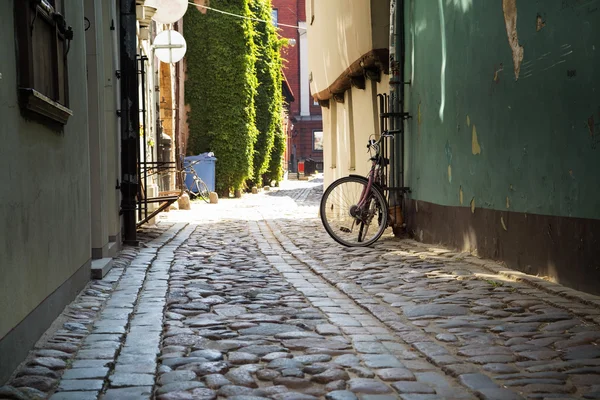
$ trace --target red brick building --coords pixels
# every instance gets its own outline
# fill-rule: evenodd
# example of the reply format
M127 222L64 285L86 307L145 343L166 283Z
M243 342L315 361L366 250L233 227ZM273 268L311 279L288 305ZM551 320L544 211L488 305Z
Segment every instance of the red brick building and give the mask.
M288 138L286 155L287 167L290 172L296 172L298 161L309 159L315 160L317 170L323 171L322 130L322 121L321 108L310 95L308 61L305 0L272 0L273 18L278 26L280 35L285 38L292 39L292 43L281 51L284 59L284 72L294 99L289 105L289 120L287 132ZM297 26L301 28L294 28L289 26Z

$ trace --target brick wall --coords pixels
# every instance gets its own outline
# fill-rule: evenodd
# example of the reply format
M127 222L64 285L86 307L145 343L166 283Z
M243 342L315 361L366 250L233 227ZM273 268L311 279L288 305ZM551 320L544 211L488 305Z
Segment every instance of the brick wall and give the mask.
M286 46L282 51L282 56L284 59L284 72L291 89L296 99L290 106L290 115L298 114L300 109L300 86L299 77L300 73L299 64L299 36L297 28L279 26L279 32L283 38L296 39L296 46ZM298 0L272 0L272 7L278 10L278 23L295 26L298 24L297 9L297 4Z
M301 99L300 64L300 36L297 28L279 26L279 32L282 37L296 40L296 45L288 46L281 51L284 59L284 74L296 100L290 104L289 117L293 128L288 133L289 137L286 164L291 160L291 155L295 153L295 158L291 170L296 171L296 164L298 160L310 158L321 163L323 158L322 151L313 151L313 130L322 130L322 121L309 121L299 120ZM272 0L272 7L278 10L278 23L295 26L301 21L306 21L305 0ZM309 101L311 115L322 115L320 106L315 106L311 97Z
M292 144L296 146L296 155L299 160L304 159L311 158L317 161L322 161L323 157L323 151L318 151L313 149L313 131L318 130L322 131L322 121L303 121L296 124L295 127L297 134L292 140Z

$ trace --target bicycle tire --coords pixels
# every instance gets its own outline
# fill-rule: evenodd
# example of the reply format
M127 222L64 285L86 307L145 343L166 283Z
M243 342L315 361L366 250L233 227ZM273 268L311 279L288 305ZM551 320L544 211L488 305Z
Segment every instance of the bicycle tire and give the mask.
M351 207L356 206L360 199L362 193L369 182L366 178L355 176L349 176L334 181L324 192L320 205L320 217L326 231L336 242L349 247L365 247L371 245L381 237L387 227L388 215L388 206L383 193L378 187L372 185L368 201L368 214L361 219L355 217L350 214ZM372 223L376 223L376 230L372 236L368 237Z
M204 200L204 199L201 194L202 192L202 183L203 183L200 178L196 175L194 173L193 178L193 180L189 189L191 194L190 199L194 200L198 198Z
M208 187L199 177L196 183L198 190L198 194L197 192L198 197L199 197L207 203L210 203L210 191Z

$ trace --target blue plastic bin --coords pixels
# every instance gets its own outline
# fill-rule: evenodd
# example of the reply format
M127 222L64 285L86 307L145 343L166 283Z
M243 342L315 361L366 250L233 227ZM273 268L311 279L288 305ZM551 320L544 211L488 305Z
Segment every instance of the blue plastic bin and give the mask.
M215 166L217 158L212 153L205 153L195 156L188 156L184 158L184 167L188 166L195 161L200 161L192 166L197 174L206 184L210 191L215 191ZM193 178L190 174L186 174L185 183L189 189L193 183Z

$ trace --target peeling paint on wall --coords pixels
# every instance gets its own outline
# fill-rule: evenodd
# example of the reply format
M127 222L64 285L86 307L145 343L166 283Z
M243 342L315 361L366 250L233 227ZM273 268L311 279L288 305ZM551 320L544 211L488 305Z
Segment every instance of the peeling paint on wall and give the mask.
M494 75L493 80L495 83L499 83L500 82L499 73L503 71L503 65L504 64L500 63L499 67L495 67L495 71Z
M459 191L459 200L461 205L463 205L464 201L464 195L463 191L462 186L460 186Z
M514 66L515 80L518 80L520 71L521 64L523 60L524 52L524 48L519 44L517 30L517 11L516 0L503 0L502 4L508 40L512 51L513 62Z
M475 211L475 198L473 197L470 202L470 204L471 212L474 213Z
M452 181L452 170L451 165L448 165L448 180L450 184Z
M545 21L543 21L542 17L539 13L536 18L536 30L537 32L541 31L543 27L545 27L546 24Z
M448 139L447 141L444 149L447 160L447 164L450 165L452 161L453 156L452 153L452 148L450 145Z
M593 113L587 120L587 126L589 134L591 149L597 149L600 144L600 106L598 112L598 121Z
M507 209L510 208L510 199L507 195L506 200L506 207Z
M472 130L472 154L475 155L480 154L481 152L481 148L478 142L476 127L477 126L473 125Z
M501 216L500 221L502 226L505 231L509 230L507 228L507 227L503 218L503 216Z
M471 123L469 115L467 115L466 120L467 125L469 128Z

